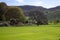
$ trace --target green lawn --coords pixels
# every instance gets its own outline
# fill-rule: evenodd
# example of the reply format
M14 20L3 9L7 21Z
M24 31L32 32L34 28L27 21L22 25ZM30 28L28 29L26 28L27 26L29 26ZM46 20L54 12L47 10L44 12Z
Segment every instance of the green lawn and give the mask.
M0 27L0 40L59 40L60 38L60 25L43 25L39 26L25 26L21 27L23 26L19 27Z

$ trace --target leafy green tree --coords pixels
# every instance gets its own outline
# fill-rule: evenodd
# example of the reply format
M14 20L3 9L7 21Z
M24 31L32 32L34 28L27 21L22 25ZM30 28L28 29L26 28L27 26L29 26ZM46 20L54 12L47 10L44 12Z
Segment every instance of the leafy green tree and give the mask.
M33 10L29 12L29 16L30 16L32 20L36 20L37 21L37 25L46 24L48 24L47 16L42 12L39 10Z
M6 13L5 14L6 20L9 21L11 19L15 19L20 21L23 22L25 21L25 17L23 12L21 8L15 7L9 7Z
M3 2L0 2L0 20L1 22L4 18L3 14L4 14L7 9L7 4Z

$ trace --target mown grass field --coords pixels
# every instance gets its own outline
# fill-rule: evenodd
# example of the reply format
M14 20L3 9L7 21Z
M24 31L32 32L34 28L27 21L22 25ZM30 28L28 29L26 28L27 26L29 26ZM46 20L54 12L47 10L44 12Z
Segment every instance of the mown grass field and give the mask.
M57 25L46 25L34 26L24 26L22 27L23 26L19 27L0 27L0 40L59 40L60 38L60 25L59 24Z

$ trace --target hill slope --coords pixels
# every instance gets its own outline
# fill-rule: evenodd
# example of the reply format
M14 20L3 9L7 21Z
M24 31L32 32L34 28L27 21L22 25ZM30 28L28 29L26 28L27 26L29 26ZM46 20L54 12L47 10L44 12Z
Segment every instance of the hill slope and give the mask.
M23 9L25 15L28 16L28 11L32 10L37 9L46 13L47 15L49 20L51 19L54 20L58 18L59 20L60 18L59 14L60 16L60 6L58 6L51 8L48 9L40 6L36 6L27 5L23 6L17 6ZM47 13L45 12L49 12Z

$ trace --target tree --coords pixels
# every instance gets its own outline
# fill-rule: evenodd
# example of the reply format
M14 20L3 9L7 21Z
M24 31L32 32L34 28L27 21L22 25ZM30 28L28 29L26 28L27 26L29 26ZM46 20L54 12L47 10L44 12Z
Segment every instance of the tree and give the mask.
M60 20L56 19L54 22L54 24L56 24L60 23Z
M19 22L24 22L25 21L25 17L21 8L15 7L9 7L6 13L5 12L6 21L9 21L11 19L15 19L21 21Z
M2 21L4 17L3 16L3 15L7 9L7 4L3 2L0 2L0 21Z
M33 10L29 12L29 15L32 20L36 20L37 21L37 25L48 24L47 16L42 12L39 10Z

